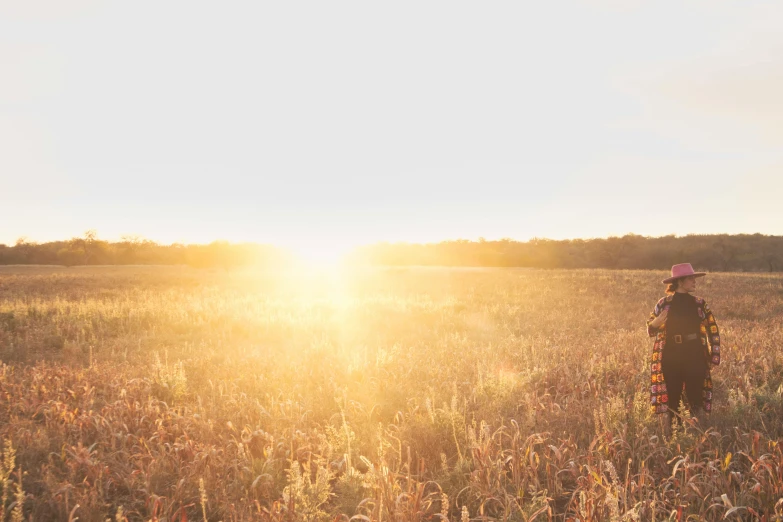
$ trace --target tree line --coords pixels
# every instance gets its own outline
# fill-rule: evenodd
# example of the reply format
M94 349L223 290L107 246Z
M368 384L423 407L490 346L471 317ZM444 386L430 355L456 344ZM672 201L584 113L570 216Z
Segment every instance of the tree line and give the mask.
M488 241L455 240L424 244L400 243L379 243L356 248L345 259L351 263L392 266L474 266L499 267L643 269L668 269L672 264L689 261L698 269L714 271L783 271L783 237L758 234L724 235L699 235L651 237L630 234L620 237L563 240L537 239L522 241L507 239ZM99 239L94 231L89 231L82 236L63 241L36 243L21 238L12 246L0 244L0 264L91 265L161 264L229 268L245 266L290 266L296 257L287 250L270 245L218 241L207 244L179 244L163 245L137 236L126 236L116 243Z
M696 269L715 271L783 271L783 236L771 236L759 234L721 235L699 235L651 237L630 234L620 237L563 240L535 239L523 242L507 239L492 241L481 240L477 241L457 240L426 244L391 243L370 245L357 249L352 257L371 264L404 266L421 265L557 268L663 269L669 269L674 263L691 262Z
M242 243L236 244L223 241L216 241L209 244L176 244L164 245L136 236L124 236L121 241L111 242L99 239L92 229L80 237L75 237L69 240L37 243L21 238L12 246L0 244L0 265L17 264L60 265L66 266L85 265L186 265L203 268L233 268L237 267L267 265L282 266L291 261L291 254L277 247L252 243Z

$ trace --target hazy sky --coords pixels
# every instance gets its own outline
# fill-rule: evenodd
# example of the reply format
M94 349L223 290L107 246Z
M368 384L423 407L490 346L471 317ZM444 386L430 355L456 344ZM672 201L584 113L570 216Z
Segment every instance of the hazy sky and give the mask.
M305 243L346 245L384 240L430 241L451 238L592 237L623 234L752 233L783 234L783 4L776 2L557 1L547 2L373 1L261 2L0 0L0 242L13 243L19 235L40 241L67 238L95 228L107 240L135 233L163 242L229 239L301 245Z

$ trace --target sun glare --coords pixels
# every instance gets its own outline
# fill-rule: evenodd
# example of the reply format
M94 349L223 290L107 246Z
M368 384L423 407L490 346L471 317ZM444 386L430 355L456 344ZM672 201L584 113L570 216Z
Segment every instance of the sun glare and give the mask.
M328 268L337 266L343 259L348 252L349 248L338 244L330 244L314 242L292 246L292 249L301 262L312 267L323 268Z

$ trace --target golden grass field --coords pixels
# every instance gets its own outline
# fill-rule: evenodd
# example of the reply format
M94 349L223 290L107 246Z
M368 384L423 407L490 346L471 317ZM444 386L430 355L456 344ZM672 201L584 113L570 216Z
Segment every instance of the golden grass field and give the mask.
M638 271L409 268L361 270L339 274L202 271L183 267L3 267L0 271L0 431L4 441L2 520L310 521L539 520L781 520L783 509L783 276L762 274L709 274L698 288L714 310L723 337L723 362L714 372L714 414L667 437L648 406L650 340L644 322L663 290L663 272Z

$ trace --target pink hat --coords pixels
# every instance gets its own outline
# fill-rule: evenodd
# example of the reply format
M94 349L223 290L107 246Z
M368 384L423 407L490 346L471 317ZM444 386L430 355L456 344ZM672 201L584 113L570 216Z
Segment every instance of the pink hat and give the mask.
M662 281L662 283L667 284L672 282L677 279L690 276L701 277L707 274L704 272L694 272L694 271L690 263L683 263L681 264L673 265L671 269L671 277L668 278Z

